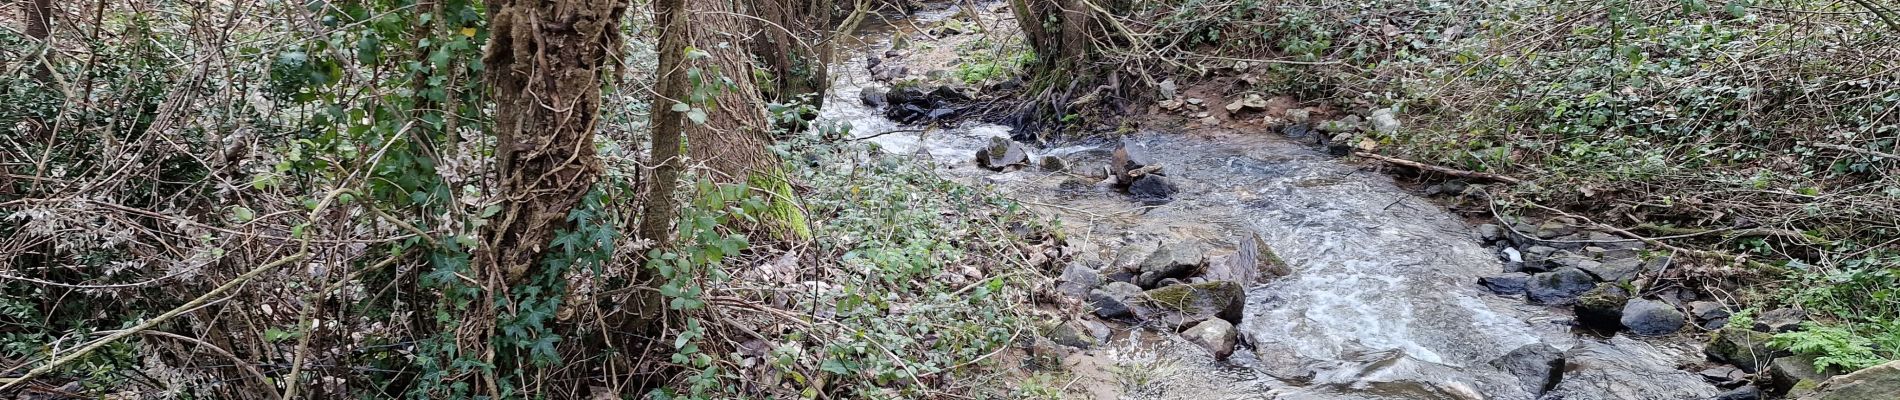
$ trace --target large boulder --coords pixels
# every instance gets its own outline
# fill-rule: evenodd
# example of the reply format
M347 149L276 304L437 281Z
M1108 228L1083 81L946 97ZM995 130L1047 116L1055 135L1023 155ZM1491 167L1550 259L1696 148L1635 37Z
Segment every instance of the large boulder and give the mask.
M1900 399L1900 361L1892 361L1887 363L1831 378L1816 387L1813 392L1800 397L1801 400L1881 400Z
M1789 355L1784 351L1775 349L1768 344L1774 335L1735 327L1717 330L1710 338L1704 349L1704 354L1712 360L1733 365L1749 373L1755 373L1764 369L1773 358Z
M1233 353L1236 343L1237 332L1233 324L1225 320L1216 318L1203 321L1182 332L1182 336L1192 342L1200 345L1210 351L1217 360L1223 360Z
M1685 324L1684 315L1674 307L1664 302L1644 299L1637 299L1629 302L1622 312L1621 319L1621 324L1629 329L1631 333L1643 336L1656 336L1674 333L1683 328Z
M1535 304L1554 305L1564 305L1573 303L1578 296L1596 287L1597 281L1587 273L1574 268L1561 268L1556 270L1533 275L1527 288L1527 299Z
M1174 285L1147 291L1138 299L1134 308L1137 316L1176 331L1185 326L1190 326L1209 319L1219 318L1231 322L1240 321L1245 298L1244 290L1241 285L1228 281L1214 281L1191 284Z
M1088 299L1089 305L1095 309L1095 313L1102 318L1111 319L1136 317L1135 310L1131 303L1143 294L1141 289L1133 284L1125 282L1111 282L1090 292Z
M1563 354L1550 345L1542 343L1533 343L1518 348L1490 362L1495 367L1517 377L1525 391L1540 396L1557 385L1562 377L1564 362Z

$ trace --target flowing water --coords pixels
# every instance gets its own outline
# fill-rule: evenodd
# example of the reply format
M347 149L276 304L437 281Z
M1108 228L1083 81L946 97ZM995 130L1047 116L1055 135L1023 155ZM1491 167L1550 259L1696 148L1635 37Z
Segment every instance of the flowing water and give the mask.
M1085 262L1105 263L1140 256L1160 242L1197 241L1232 250L1237 234L1258 233L1295 273L1250 288L1243 322L1237 326L1252 351L1240 350L1231 363L1217 363L1181 340L1134 342L1108 352L1143 353L1171 367L1155 381L1129 385L1112 396L1139 398L1390 399L1707 399L1717 390L1676 366L1700 359L1694 347L1681 341L1597 337L1572 333L1563 310L1527 305L1520 299L1489 295L1475 284L1477 278L1503 269L1499 259L1479 243L1468 225L1439 206L1403 190L1385 176L1325 155L1305 144L1265 131L1156 128L1143 130L1119 140L1165 169L1181 190L1173 203L1151 208L1073 175L1030 169L1001 173L975 167L972 154L992 137L1010 135L1008 127L970 122L933 132L888 134L865 139L887 151L935 164L942 174L971 184L986 185L1061 220ZM857 99L860 88L880 86L869 78L862 53L832 68L836 80L823 108L822 119L851 123L858 138L903 129ZM1543 343L1569 354L1561 385L1543 396L1492 362L1521 347ZM1036 153L1063 156L1078 169L1106 166L1113 144L1084 144L1042 149ZM873 28L862 34L867 50L881 51L886 35Z

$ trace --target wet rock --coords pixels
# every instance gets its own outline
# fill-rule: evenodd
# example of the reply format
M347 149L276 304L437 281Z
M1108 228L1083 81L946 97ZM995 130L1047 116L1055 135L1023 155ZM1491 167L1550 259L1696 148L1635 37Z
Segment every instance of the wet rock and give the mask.
M1123 282L1112 282L1090 292L1088 299L1089 304L1095 309L1095 314L1103 318L1111 319L1136 317L1135 310L1129 303L1142 295L1141 288L1131 283Z
M1478 226L1476 230L1481 240L1486 243L1492 243L1505 239L1502 228L1494 224L1483 224Z
M1538 272L1549 271L1556 268L1555 264L1551 261L1557 256L1558 249L1552 247L1539 245L1533 245L1523 249L1523 267L1526 272Z
M1742 386L1716 395L1712 400L1759 400L1763 398L1763 394L1761 393L1760 389L1754 386Z
M1656 336L1674 333L1682 329L1685 324L1683 314L1671 305L1658 301L1643 299L1637 299L1629 302L1622 311L1621 322L1633 334L1645 336Z
M1511 247L1504 247L1499 252L1501 257L1504 262L1504 272L1517 272L1525 270L1524 263L1524 258L1518 249Z
M1563 305L1570 304L1575 301L1576 297L1596 287L1597 283L1592 276L1574 268L1561 268L1557 270L1533 275L1526 289L1528 300L1535 304L1554 305Z
M1771 361L1768 368L1770 380L1768 389L1770 393L1784 395L1792 397L1809 392L1834 375L1815 369L1814 364L1815 356L1809 355L1795 355L1797 356L1778 357Z
M1274 253L1257 234L1249 232L1236 239L1239 245L1235 254L1209 260L1201 276L1210 281L1224 280L1236 282L1245 286L1271 279L1290 275L1292 271L1289 266Z
M950 86L939 86L929 93L929 98L933 101L940 103L958 103L970 101L972 97L964 93L960 90Z
M1582 340L1564 353L1564 377L1557 387L1538 399L1589 400L1699 400L1713 398L1720 390L1695 373L1679 370L1671 358L1659 353L1652 347L1629 337L1620 335L1604 340Z
M1138 276L1136 272L1118 268L1113 268L1104 278L1110 282L1122 282L1132 284Z
M1064 171L1068 169L1068 164L1062 157L1051 155L1047 155L1042 157L1040 165L1043 170L1054 172Z
M1773 335L1734 327L1729 327L1717 331L1712 335L1703 350L1705 355L1712 360L1733 365L1748 373L1760 372L1774 358L1789 355L1784 351L1775 349L1768 345Z
M1804 311L1792 308L1783 308L1762 313L1754 318L1753 330L1772 333L1783 333L1798 329L1801 323L1805 321L1807 316Z
M1350 154L1352 147L1352 141L1353 135L1349 132L1340 132L1332 136L1322 144L1330 155L1337 156L1344 156Z
M1525 294L1530 275L1522 273L1508 273L1506 274L1479 278L1479 283L1494 293L1508 296Z
M1605 283L1599 285L1578 297L1573 309L1578 321L1582 326L1602 332L1616 332L1623 327L1621 320L1627 304L1630 302L1628 293L1621 287L1615 284Z
M979 151L978 156L979 166L988 169L999 171L1011 166L1024 165L1028 160L1028 154L1026 148L1021 144L1003 137L991 137L989 145Z
M1292 123L1281 127L1281 133L1287 137L1297 139L1304 138L1312 134L1312 126L1304 123Z
M1150 206L1166 204L1173 201L1173 196L1179 189L1164 176L1153 174L1147 174L1136 178L1129 187L1128 191L1137 201Z
M1156 282L1153 286L1155 288L1167 287L1170 286L1187 284L1188 282L1184 281L1179 278L1163 278Z
M884 94L884 98L891 104L927 104L928 99L926 94L920 89L913 87L903 87L890 90Z
M1205 348L1212 353L1217 360L1223 360L1233 353L1236 343L1237 332L1233 324L1221 319L1208 319L1192 326L1180 334L1186 339Z
M1066 266L1057 286L1058 291L1067 295L1077 298L1087 298L1089 292L1103 283L1103 277L1097 270L1078 262L1072 262Z
M1136 284L1145 288L1159 287L1155 284L1162 279L1171 278L1186 278L1201 267L1205 259L1204 250L1196 244L1178 242L1161 245L1138 265L1140 276Z
M1698 374L1711 383L1721 385L1726 383L1740 381L1747 378L1748 374L1736 367L1727 365L1722 365L1701 370Z
M1396 116L1395 110L1388 108L1373 110L1370 115L1370 121L1374 131L1388 135L1395 134L1399 129L1401 125Z
M955 108L944 107L932 109L925 113L924 118L929 120L936 121L954 118L958 112Z
M1810 393L1800 398L1802 400L1883 400L1896 398L1896 394L1900 394L1900 361L1892 361L1887 363L1831 378L1825 381Z
M1533 343L1518 348L1490 362L1495 367L1517 377L1525 391L1540 396L1558 385L1562 379L1564 356L1556 349L1545 343Z
M1232 322L1240 319L1245 297L1243 288L1237 283L1226 281L1215 281L1171 286L1145 291L1134 308L1140 317L1174 330L1214 318L1224 319Z
M882 107L886 104L885 91L875 87L864 87L859 92L859 98L862 104L873 107Z

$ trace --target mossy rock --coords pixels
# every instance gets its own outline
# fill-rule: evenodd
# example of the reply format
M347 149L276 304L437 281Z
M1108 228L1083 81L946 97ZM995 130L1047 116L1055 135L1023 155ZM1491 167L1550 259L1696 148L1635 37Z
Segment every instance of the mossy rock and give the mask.
M1228 281L1212 281L1192 284L1176 285L1146 291L1138 302L1139 316L1147 320L1157 322L1174 330L1213 318L1220 318L1232 322L1239 321L1246 294L1239 283Z
M1768 345L1773 335L1741 328L1730 327L1715 331L1703 351L1712 360L1728 363L1750 373L1760 372L1774 358L1789 355L1786 351L1774 349Z
M1627 292L1614 283L1603 283L1579 296L1573 307L1577 320L1585 327L1605 332L1615 332L1621 328L1620 319L1626 303L1630 300Z

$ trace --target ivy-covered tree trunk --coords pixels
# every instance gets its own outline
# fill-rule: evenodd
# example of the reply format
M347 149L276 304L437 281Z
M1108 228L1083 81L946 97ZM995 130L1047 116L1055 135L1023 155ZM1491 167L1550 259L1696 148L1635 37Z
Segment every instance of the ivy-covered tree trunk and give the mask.
M490 3L491 36L483 59L487 83L492 87L495 104L494 125L496 168L502 209L488 229L478 263L489 274L498 273L512 283L538 262L556 231L568 227L567 215L594 183L602 168L596 157L593 138L606 71L612 68L621 46L619 24L628 5L626 0L500 0Z
M698 75L688 81L693 98L706 100L693 106L704 115L685 129L692 162L707 167L708 178L719 183L744 183L767 194L772 204L767 223L776 235L790 239L810 238L810 229L799 207L788 176L777 156L768 149L770 121L764 109L764 101L752 76L753 68L741 37L733 32L747 32L748 21L734 0L697 0L688 2L689 20L689 42L706 53L689 66Z
M674 199L682 166L682 132L685 122L685 113L672 107L690 102L686 68L683 62L687 49L686 36L687 25L684 0L656 0L652 3L653 19L659 39L656 47L658 76L651 102L651 117L652 159L655 165L646 202L643 206L639 231L640 238L652 240L656 248L667 248L672 240L672 228L677 212Z

